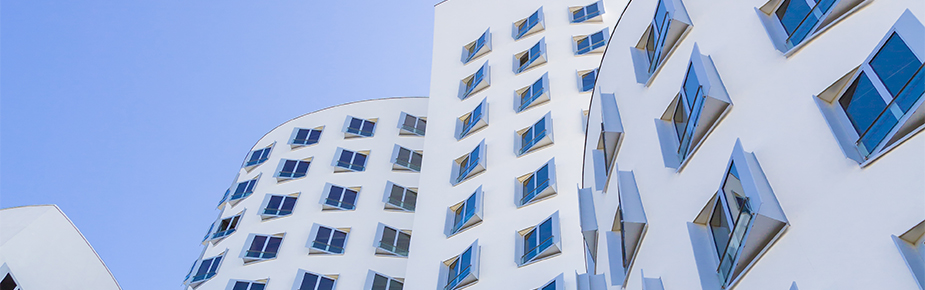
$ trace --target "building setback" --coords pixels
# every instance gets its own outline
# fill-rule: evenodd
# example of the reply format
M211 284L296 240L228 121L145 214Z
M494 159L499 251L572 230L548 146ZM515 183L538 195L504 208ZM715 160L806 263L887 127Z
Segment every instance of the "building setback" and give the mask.
M531 289L554 290L662 289L924 289L925 280L925 140L920 133L925 127L925 27L925 4L915 0L877 1L699 1L667 0L539 1L447 0L436 5L430 97L381 99L345 104L303 115L270 131L251 149L218 205L219 214L203 241L203 251L184 280L185 289L279 290L382 289Z

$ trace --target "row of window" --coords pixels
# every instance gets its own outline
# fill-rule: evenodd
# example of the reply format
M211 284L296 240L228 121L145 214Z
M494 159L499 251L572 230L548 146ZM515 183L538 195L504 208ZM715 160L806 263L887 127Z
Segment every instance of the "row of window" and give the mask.
M490 85L490 67L487 61L472 74L460 80L458 98L465 99L489 87ZM523 52L514 55L514 71L518 74L529 69L540 65L546 63L547 59L545 52L545 43L542 38L535 46ZM526 101L549 91L548 76L544 74L541 78L535 81L529 85L515 91L521 100L515 100L519 107L515 107L515 111L519 112L524 110L527 104L532 103L532 100ZM577 71L577 76L578 90L581 92L588 92L592 90L596 79L597 69ZM606 29L595 34L602 38L607 35ZM599 47L601 51L604 45L603 43L598 46L594 46L595 52ZM541 101L535 103L541 103Z
M371 151L354 151L338 147L332 164L335 168L335 172L358 171L365 171L367 160ZM394 165L393 170L420 172L423 155L422 151L409 149L395 144L391 161ZM313 158L309 157L301 160L281 159L276 172L275 176L280 182L305 177ZM248 155L253 156L267 156L276 143L253 151ZM251 170L255 167L266 162L270 158L264 157L260 157L259 159L255 159L253 163L249 162Z
M339 275L329 274L330 275L321 274L299 269L297 273L293 289L306 290L331 290L335 289ZM363 289L370 290L402 290L404 286L404 279L393 277L370 270ZM226 289L231 290L265 290L270 279L261 279L259 280L230 280ZM206 281L204 280L189 284L197 286ZM221 255L210 259L213 260L217 259L220 263Z
M552 120L551 112L545 115L532 125L515 132L515 155L518 157L553 144ZM452 176L451 183L455 185L460 183L485 170L485 162L486 148L483 140L470 152L454 160L452 171ZM481 118L485 113L482 108L487 108L486 99L475 109L477 110L460 119L457 125L458 138L462 138L478 129L487 125L487 118ZM472 116L480 117L479 120L473 121ZM471 124L475 122L477 126Z

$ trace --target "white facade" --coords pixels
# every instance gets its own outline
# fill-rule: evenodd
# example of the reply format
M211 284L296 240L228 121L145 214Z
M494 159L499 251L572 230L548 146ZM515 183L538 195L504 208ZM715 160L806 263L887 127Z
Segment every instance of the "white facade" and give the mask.
M5 289L60 289L65 290L92 289L115 290L122 289L92 247L75 226L56 205L39 205L0 209L0 285Z

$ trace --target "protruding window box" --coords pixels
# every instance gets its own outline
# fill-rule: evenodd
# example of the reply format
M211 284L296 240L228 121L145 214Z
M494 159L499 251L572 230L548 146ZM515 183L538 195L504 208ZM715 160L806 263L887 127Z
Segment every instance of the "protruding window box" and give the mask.
M391 159L392 161L392 171L407 171L420 172L423 155L422 151L418 150L413 150L396 145L394 147Z
M352 138L373 137L375 132L376 125L378 118L365 119L348 116L345 121L343 130L345 139Z
M602 16L605 12L604 8L603 1L598 1L585 6L572 6L568 8L570 13L569 16L570 23L577 24L577 23L594 22L598 23L603 22Z
M544 30L545 28L543 9L541 6L539 9L529 16L523 19L517 21L513 23L512 36L516 41L525 37Z
M598 274L596 275L588 273L582 274L578 274L576 271L577 289L580 290L607 290L608 288L606 284L605 275L603 274Z
M460 254L449 259L445 260L441 263L438 281L438 285L442 285L442 290L454 290L461 289L474 284L479 280L479 262L480 250L477 239L465 250Z
M604 28L604 29L594 33L586 35L573 36L572 45L573 51L576 56L594 53L603 53L606 48L607 40L609 36L608 28Z
M246 264L273 259L277 257L280 245L286 233L278 233L271 235L266 235L250 234L239 257L243 259L244 264Z
M462 64L467 64L471 61L491 51L491 36L490 29L486 29L486 31L477 39L463 46L461 60Z
M348 187L336 185L329 183L325 183L324 193L321 199L322 210L354 210L356 207L356 203L361 187Z
M267 161L272 150L276 142L273 143L263 148L254 150L249 153L242 167L248 172Z
M401 230L384 225L386 224L379 223L376 236L378 241L373 245L376 249L375 255L397 256L400 257L407 257L409 253L410 242L412 233L411 230Z
M461 79L459 86L459 93L458 98L462 100L489 87L490 85L490 69L487 60L480 68L471 75Z
M598 226L593 196L593 190L590 188L583 188L578 190L580 227L582 234L584 245L586 268L588 272L597 273L598 233Z
M514 98L514 110L519 113L528 109L545 103L550 100L549 87L548 73L544 73L542 77L531 84L515 91Z
M209 234L206 237L203 242L209 241L214 245L235 232L246 209L244 209L235 215L222 219L217 220L210 228ZM216 231L212 232L213 228Z
M893 235L892 237L899 251L917 283L920 289L925 289L925 220L918 224L900 236Z
M534 171L516 178L515 189L515 204L520 207L534 203L554 196L557 192L556 174L555 163L554 157Z
M417 188L405 187L398 185L390 181L388 181L385 188L385 193L383 197L383 201L385 204L384 209L390 210L414 212L416 206Z
M759 8L755 9L775 48L783 53L788 57L818 35L849 15L871 2L870 0L769 0Z
M515 74L519 74L533 68L548 62L548 57L546 50L545 38L542 38L534 45L528 49L514 55L513 58L513 70Z
M612 286L626 285L641 243L647 231L647 220L635 180L634 173L630 171L616 171L618 176L618 192L619 203L611 231L606 233L609 255L611 282Z
M295 149L316 144L318 143L324 128L324 126L319 126L314 128L309 129L301 128L294 128L292 135L290 136L289 143L291 149Z
M479 174L486 170L486 150L485 140L482 140L471 152L456 159L453 162L451 173L451 182L454 186Z
M598 137L596 149L592 151L594 173L595 189L604 191L610 183L610 179L613 175L614 163L618 154L624 135L622 123L619 111L616 102L614 94L610 93L603 93L599 95L600 103L600 113L602 118L600 135Z
M350 228L337 228L325 226L316 223L312 225L311 231L309 236L310 238L306 245L309 250L309 255L317 254L338 255L344 253L347 240L349 237Z
M299 160L281 159L274 176L278 183L303 178L305 177L312 161L314 157L310 157Z
M400 116L401 121L398 125L399 131L399 135L404 136L424 136L426 131L426 117L421 117L415 116L402 112Z
M516 232L518 241L516 252L516 262L519 267L540 261L561 253L562 249L558 211L551 216L539 224Z
M267 194L262 204L260 214L262 220L265 220L282 217L291 215L300 194L301 193L298 192L286 195L277 195Z
M332 164L335 173L340 172L356 172L365 171L366 162L370 153L370 150L357 151L353 151L341 148L337 148Z
M459 117L456 123L455 137L460 140L471 134L480 130L488 125L488 107L487 98L485 98L470 112Z
M692 23L681 0L659 0L652 20L646 31L644 32L636 46L630 49L637 82L648 86L666 61L677 47L679 42L683 39L692 27Z
M515 133L515 138L514 142L515 148L515 156L521 156L553 144L553 132L551 112L549 112L541 118L541 119L531 126L517 131Z
M577 77L578 91L584 93L591 92L594 90L598 73L598 69L597 68L588 70L577 71Z
M445 235L449 237L474 226L480 223L484 219L483 206L483 193L482 188L480 185L468 198L456 204L449 207L446 214Z
M203 259L194 264L193 269L197 269L196 272L192 273L185 283L192 288L196 288L216 275L222 263L224 257L227 252L227 248L224 253L205 259Z

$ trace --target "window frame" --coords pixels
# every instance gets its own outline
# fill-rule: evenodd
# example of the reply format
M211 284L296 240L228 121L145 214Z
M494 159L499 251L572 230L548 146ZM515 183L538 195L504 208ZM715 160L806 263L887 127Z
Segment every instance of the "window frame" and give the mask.
M413 115L409 114L405 112L401 112L398 125L399 131L399 136L425 136L426 128L426 124L427 118ZM406 125L405 126L405 122L408 117L411 117L415 119L415 127L410 127ZM417 128L421 126L423 128ZM423 122L423 126L421 125Z
M485 61L476 71L460 80L458 97L460 100L464 100L471 96L484 90L490 87L490 69L489 62ZM480 79L475 77L481 74Z
M479 272L480 248L478 243L478 238L459 254L441 262L438 280L438 285L442 285L443 290L455 290L470 286L478 282ZM459 265L465 253L469 253L469 259L468 263L464 265ZM449 275L450 271L458 272L451 281ZM453 269L453 265L457 265L458 271Z
M311 164L313 160L313 156L301 159L289 159L281 158L274 175L278 183L304 178L306 177ZM283 176L283 170L285 166L288 161L292 161L296 162L292 172L289 173L293 176ZM299 165L304 163L308 163L307 164L303 173L298 173ZM300 176L294 176L298 174L303 174Z
M284 195L282 194L266 194L260 208L258 215L260 215L262 220L266 220L271 219L289 216L295 211L295 207L299 200L300 192L296 192L289 194ZM281 197L279 207L271 210L277 211L277 214L269 214L265 211L270 210L268 207L273 197ZM289 213L283 214L279 213L287 211L284 209L285 203L290 198L296 200L292 202L292 209L289 210Z
M256 191L256 187L262 174L262 172L255 177L244 181L238 182L233 183L232 187L228 189L223 197L222 201L220 202L219 207L226 203L230 204L232 207L236 205L241 201L252 195ZM236 189L240 188L241 184L253 182L253 185L245 185L244 191L239 194ZM234 187L234 192L230 191ZM241 194L241 195L237 197L235 196Z
M535 290L565 290L564 275L565 274L561 273L551 280L548 281L542 284L542 286L532 289ZM549 285L554 284L555 285L553 289L546 289Z
M412 230L408 229L402 229L386 225L380 222L377 226L377 230L373 244L375 251L375 255L380 255L391 256L407 258L410 250L410 241L412 237ZM395 231L395 235L391 244L384 244L384 235L386 227L387 228ZM408 236L408 249L403 249L398 246L399 238L403 234Z
M423 158L423 150L414 150L395 144L393 147L392 155L390 159L392 164L392 171L403 171L420 172ZM408 159L407 161L400 159L402 150L408 151ZM417 156L418 164L414 164L415 156Z
M554 144L553 131L553 123L550 110L542 118L531 125L515 132L514 141L515 148L514 152L517 157L519 157ZM542 123L543 125L543 136L537 138L536 127ZM524 140L524 135L530 132L533 137L525 145Z
M204 242L209 241L214 245L216 244L225 238L236 232L238 227L241 223L243 218L246 211L246 208L240 211L236 214L229 216L225 218L221 218L221 214L219 217L213 224L210 228L210 232ZM220 227L224 220L229 220L229 227L223 231ZM222 233L222 236L217 234Z
M201 258L197 260L193 267L193 271L191 271L190 276L186 281L186 285L195 288L203 283L208 281L215 277L220 270L223 263L225 262L228 250L226 250L214 256L212 256L206 259ZM203 262L209 259L210 263L205 274L198 274L201 270ZM216 258L220 258L219 259L216 266L214 263ZM192 275L195 271L196 275ZM199 279L196 277L203 277ZM214 271L211 270L214 268Z
M245 159L242 164L242 168L243 168L248 172L261 165L270 159L270 155L272 154L272 149L275 147L276 143L275 141L267 146L249 151ZM257 153L261 153L257 160L252 160Z
M320 202L322 206L322 211L335 210L351 211L356 210L357 204L362 188L361 186L356 186L350 187L329 183L325 183ZM336 200L330 198L331 195L335 187L343 189L343 190L340 194L340 199L336 201L339 205L335 205L327 203L328 200L334 201ZM353 203L347 203L345 200L347 190L354 192L354 198ZM348 205L345 208L344 204Z
M603 22L603 15L605 12L603 1L599 0L590 4L582 6L572 6L568 8L569 12L569 20L570 24L577 24L589 22ZM590 6L595 6L598 10L597 14L590 17L588 17L587 11ZM580 10L584 11L583 15L581 19L575 18L575 12Z
M285 239L286 232L280 232L282 233L268 234L259 234L253 233L249 234L239 255L239 258L243 259L245 265L257 262L276 259L279 255L282 244ZM268 257L252 257L248 256L255 240L259 236L266 238L260 251L261 255L267 253L273 253ZM278 238L280 240L275 253L266 251L272 238Z
M611 229L605 233L609 256L609 267L613 285L627 285L629 274L632 270L636 258L648 229L647 219L633 171L621 171L614 167L618 180L618 200L619 204L615 213Z
M378 118L368 118L370 119L355 117L347 114L342 130L345 139L374 137L378 121ZM351 123L355 120L360 121L360 128L355 128L351 127ZM367 123L372 123L372 128L368 131L363 129ZM364 133L368 133L370 135L365 135Z
M562 250L561 239L561 227L559 219L559 211L556 211L550 216L544 219L535 225L520 230L516 232L517 237L516 252L516 261L518 268L551 258L560 255ZM530 249L526 249L526 244L527 235L534 233L539 233L541 225L545 224L547 221L550 222L550 236L539 242L539 235L537 238L536 246ZM540 250L533 256L528 258L527 254L536 250Z
M483 199L484 195L481 184L475 191L460 202L450 206L447 209L445 222L444 233L448 238L475 226L481 223L484 218L484 211ZM461 211L463 218L460 224L456 222L457 211ZM467 208L474 208L471 211L471 216L466 217Z
M477 132L488 125L488 107L487 96L474 108L469 112L459 117L456 121L456 129L454 135L458 141L464 139L464 138ZM472 116L478 109L479 111L478 119L472 120Z
M925 288L925 271L922 270L922 265L925 264L925 234L925 219L901 235L890 235L910 272L920 288Z
M542 164L535 170L531 172L515 178L515 204L517 208L520 208L529 205L554 197L557 193L556 171L555 158L551 158L550 160ZM546 168L547 179L539 184L545 184L543 188L540 188L535 182L534 189L530 192L525 192L526 190L524 183L530 180L535 180L536 175L544 168ZM529 195L533 192L532 196Z
M337 283L339 279L339 275L335 274L329 274L327 275L309 271L299 268L292 287L292 290L330 290L337 289ZM315 289L301 289L301 285L307 273L318 277L318 279L316 282ZM319 289L320 285L317 281L320 281L321 279L325 279L332 280L332 286L328 289Z
M491 37L490 28L488 28L475 40L466 44L462 48L461 62L465 65L478 58L492 51L491 42ZM476 46L479 42L479 40L482 40L482 46Z
M593 92L596 86L596 82L599 72L599 68L593 68L595 69L577 71L577 79L578 89L579 93L588 93ZM589 75L594 73L594 81L590 84L590 88L585 89L585 76Z
M601 30L585 35L577 35L572 37L572 47L574 55L577 56L588 55L594 53L602 53L606 50L607 44L609 41L609 27L606 27ZM597 42L590 43L586 49L582 49L579 44L582 40L586 40L590 42L592 36L599 33L601 34L601 40Z
M788 41L791 37L784 27L777 13L785 0L768 0L763 6L754 8L758 17L763 25L767 34L775 48L789 58L808 43L842 20L848 17L856 11L862 8L871 2L870 0L844 1L840 0L834 0L832 4L826 12L821 15L817 21L798 44L794 45ZM814 13L808 13L794 30L794 34L799 29L806 20L809 15ZM820 1L816 1L809 11L814 12L816 7ZM815 0L806 0L806 2Z
M387 181L385 188L383 197L384 207L385 210L392 210L410 212L414 212L416 207L416 202L418 191L418 187L408 187L397 184L391 181ZM401 204L392 203L392 199L391 194L394 187L402 188L402 197ZM414 199L413 197L414 202L412 206L409 208L405 205L409 202L407 201L410 192L413 193Z
M687 12L681 0L658 0L652 19L635 46L630 49L637 82L643 84L648 87L668 60L691 29L693 25ZM663 25L658 31L654 30L658 25L658 16L660 4L664 4L664 16L662 21ZM650 58L647 48L650 39L656 42L652 48L653 56ZM655 33L660 35L656 38Z
M248 283L246 290L265 290L267 285L269 284L269 278L264 278L266 279L253 280L233 279L229 280L229 282L225 289L226 290L233 290L237 283L242 283L240 282ZM254 285L263 285L263 288L259 289L254 289Z
M543 37L535 44L523 51L513 54L513 70L516 76L517 75L532 69L546 63L548 60L548 56L546 48L545 37ZM528 60L524 63L521 59L526 55Z
M382 290L387 290L391 289L393 281L398 283L402 285L401 289L404 289L404 278L398 278L378 272L372 270L368 270L367 278L366 279L364 285L362 289L367 290L373 290L375 279L377 275L387 279L388 281L385 288Z
M294 149L310 146L319 143L325 126L321 125L313 128L305 128L295 127L288 141L291 150ZM304 142L300 143L296 143L300 130L305 130L309 132L304 140ZM314 142L311 142L311 134L318 131L318 135Z
M346 248L350 239L350 234L351 228L349 227L341 228L333 227L317 223L313 223L310 232L308 240L306 243L305 247L309 249L309 255L321 254L322 255L342 255L346 253ZM328 236L327 241L325 249L319 248L314 246L317 240L319 232L322 227L331 231L330 235ZM334 236L335 232L340 232L344 234L343 245L341 246L333 245ZM331 247L340 248L340 252L336 251L336 248L333 252Z
M356 151L339 147L337 147L332 164L335 173L346 172L361 172L365 171L367 163L368 163L371 151L369 150L360 150ZM345 166L340 164L340 158L345 151L353 153L351 160L350 166ZM357 165L354 162L356 161L356 154L364 155L365 158L362 165ZM353 168L354 166L358 166L360 168Z
M526 86L514 91L514 111L518 113L522 112L534 107L547 103L550 99L550 89L548 76L548 72L545 72L540 78ZM539 91L535 90L537 83L541 86ZM529 95L527 99L524 98L525 95Z
M528 16L512 23L512 38L516 41L545 30L545 19L543 11L543 7L542 6ZM533 24L520 29L520 25L527 22L527 21L536 14L538 20Z
M487 149L484 138L476 147L464 155L453 160L453 163L450 180L454 186L469 180L487 170L486 153ZM477 159L474 163L470 161L474 152L478 154ZM464 165L467 168L463 168ZM467 164L462 164L464 162Z
M13 274L7 263L3 263L0 267L0 279L6 279L7 276L9 276L13 283L16 285L12 290L23 290L19 279L16 278L16 275Z

